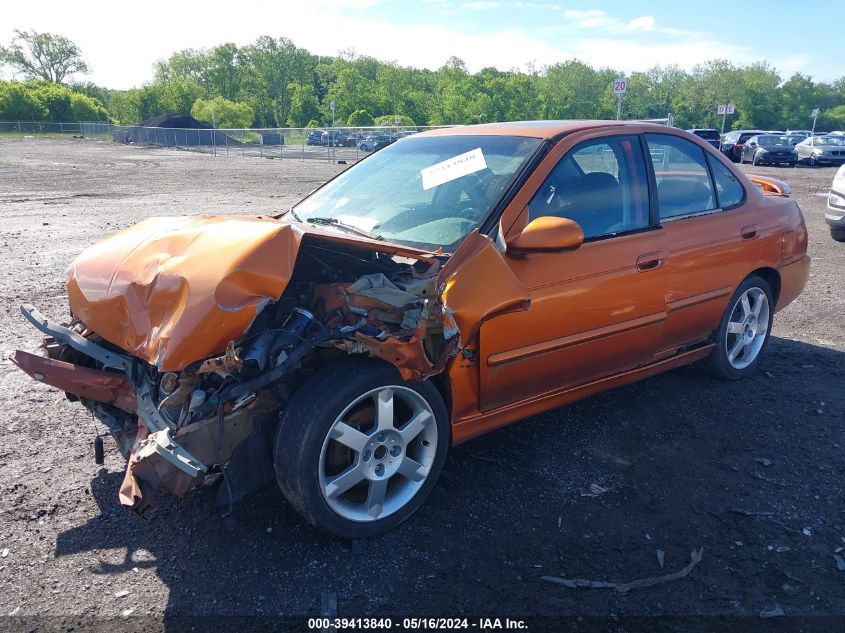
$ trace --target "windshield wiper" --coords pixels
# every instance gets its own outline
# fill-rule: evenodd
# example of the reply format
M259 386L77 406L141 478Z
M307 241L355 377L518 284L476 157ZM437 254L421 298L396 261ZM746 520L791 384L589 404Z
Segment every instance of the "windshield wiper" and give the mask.
M330 217L309 217L303 222L319 225L323 225L336 226L355 234L375 240L384 241L385 238L382 236L341 221L336 218ZM298 221L302 221L298 217L294 214Z

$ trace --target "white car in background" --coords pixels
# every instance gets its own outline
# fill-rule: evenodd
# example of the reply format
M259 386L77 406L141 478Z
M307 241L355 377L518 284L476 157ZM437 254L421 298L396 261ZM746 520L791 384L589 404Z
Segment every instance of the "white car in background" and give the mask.
M825 218L830 228L831 235L835 241L845 242L845 164L838 169L834 179L828 197L827 210L825 214Z
M806 163L812 166L816 166L826 164L841 164L845 163L845 137L841 136L829 136L810 137L794 146L799 162Z

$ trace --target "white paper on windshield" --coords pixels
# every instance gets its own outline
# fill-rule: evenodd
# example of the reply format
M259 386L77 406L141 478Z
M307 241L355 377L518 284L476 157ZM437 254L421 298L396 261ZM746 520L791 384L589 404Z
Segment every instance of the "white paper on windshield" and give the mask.
M485 169L487 165L480 147L456 156L421 170L423 191L475 172Z

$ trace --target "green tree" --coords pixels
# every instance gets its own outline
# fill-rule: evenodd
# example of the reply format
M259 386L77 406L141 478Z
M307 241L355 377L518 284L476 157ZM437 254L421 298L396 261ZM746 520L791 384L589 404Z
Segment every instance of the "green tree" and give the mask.
M15 36L8 47L0 47L0 64L5 64L28 79L43 79L50 82L61 83L71 74L89 72L89 67L82 57L79 47L70 40L62 36L49 33L39 33L35 31L23 31L15 29Z
M212 123L218 128L247 128L252 125L254 118L254 112L248 104L234 102L219 96L211 100L197 99L191 110L191 115L197 119Z
M365 127L374 125L374 118L365 110L357 110L352 112L347 119L347 125L353 127Z
M320 115L319 104L312 84L303 85L295 84L291 84L290 88L291 92L291 99L290 112L287 121L288 125L295 127L299 127L310 126L311 121L317 119ZM315 124L315 127L320 124Z
M399 118L399 125L405 127L412 127L416 125L409 117L402 115L395 114L391 115L383 115L374 119L374 126L392 126L396 125L396 119Z
M24 83L14 82L0 82L0 120L9 121L39 121L48 119L50 113L46 107Z

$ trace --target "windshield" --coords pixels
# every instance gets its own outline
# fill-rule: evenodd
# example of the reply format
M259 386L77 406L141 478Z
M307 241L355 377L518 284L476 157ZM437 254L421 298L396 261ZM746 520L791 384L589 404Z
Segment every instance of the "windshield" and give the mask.
M719 140L720 136L717 130L698 130L693 132L698 136L706 140Z
M813 140L815 145L834 145L838 146L843 145L843 139L839 137L817 137Z
M791 144L786 136L764 135L766 136L758 136L758 143L761 145L787 145Z
M427 250L442 249L449 253L475 228L484 220L501 196L542 144L541 139L505 136L457 136L409 137L388 146L352 167L292 208L295 220L333 225L370 233L374 237Z

